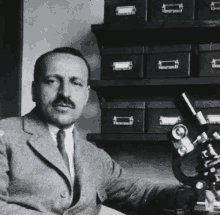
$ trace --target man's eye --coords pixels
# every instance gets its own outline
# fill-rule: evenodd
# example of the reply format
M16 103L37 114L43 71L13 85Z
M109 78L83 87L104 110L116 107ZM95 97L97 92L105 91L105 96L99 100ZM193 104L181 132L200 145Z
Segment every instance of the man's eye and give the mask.
M77 81L73 81L73 84L78 86L82 86L82 83Z
M47 82L45 83L49 84L53 84L57 83L57 81L52 79L50 79L45 81Z

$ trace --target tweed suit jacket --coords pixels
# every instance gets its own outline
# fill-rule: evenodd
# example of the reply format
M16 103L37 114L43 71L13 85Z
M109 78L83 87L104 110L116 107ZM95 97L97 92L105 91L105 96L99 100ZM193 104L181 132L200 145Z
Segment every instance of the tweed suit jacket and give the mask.
M82 139L76 130L74 132L74 154L75 178L73 182L68 170L53 140L46 124L38 118L35 108L25 116L8 118L0 121L0 214L3 215L71 215L98 215L102 204L128 214L145 212L153 206L162 207L169 205L173 208L175 193L179 186L175 185L165 186L154 184L145 178L137 178L124 170L105 152L85 140Z

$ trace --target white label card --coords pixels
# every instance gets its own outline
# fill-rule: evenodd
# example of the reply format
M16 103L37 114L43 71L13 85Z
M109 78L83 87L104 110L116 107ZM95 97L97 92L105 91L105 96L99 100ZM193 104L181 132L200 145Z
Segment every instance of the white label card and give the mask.
M210 124L220 124L220 115L207 115L206 120L207 118L207 123Z
M179 4L163 4L162 9L162 13L182 13L183 11L183 3Z
M133 125L134 120L133 116L129 117L120 117L114 116L113 119L113 124L116 125Z
M114 62L112 66L113 66L113 70L119 71L122 70L132 70L133 66L133 64L130 60L129 62Z
M171 69L178 69L179 67L179 60L177 59L178 60L164 61L159 60L158 63L158 69L162 70Z
M136 7L134 6L119 6L121 7L116 7L116 15L118 16L133 15L136 13Z
M210 7L212 11L216 10L220 10L220 2L211 2Z
M160 125L175 125L177 123L181 122L181 117L180 116L176 117L168 117L160 116L159 121Z
M220 59L213 59L211 63L212 64L212 68L220 68Z

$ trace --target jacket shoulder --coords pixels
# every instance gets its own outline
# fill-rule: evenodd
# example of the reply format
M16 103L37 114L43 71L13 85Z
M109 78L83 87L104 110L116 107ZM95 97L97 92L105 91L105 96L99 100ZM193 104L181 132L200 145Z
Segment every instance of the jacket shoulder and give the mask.
M105 151L102 149L98 147L92 143L86 140L83 140L83 150L82 148L83 153L90 157L91 158L95 159L96 161L100 161L105 163L110 161L111 163L112 159L111 156Z
M22 127L22 118L24 117L19 117L20 116L16 117L11 117L0 120L0 134L1 134L8 131L15 130L20 130Z

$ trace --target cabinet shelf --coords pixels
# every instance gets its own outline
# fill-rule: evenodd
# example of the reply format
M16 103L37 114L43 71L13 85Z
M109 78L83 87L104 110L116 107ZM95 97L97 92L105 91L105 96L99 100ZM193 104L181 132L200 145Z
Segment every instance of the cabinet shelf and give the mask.
M128 142L126 141L168 141L167 136L164 134L128 134L122 133L124 134L106 134L94 133L90 133L92 134L87 134L87 140L90 141L94 142L109 141L120 141L120 142L124 141Z
M197 43L195 44L201 43L220 42L219 32L220 24L220 20L187 20L185 21L174 21L158 22L132 23L121 25L116 25L112 26L107 24L95 24L91 26L91 30L96 36L99 46L110 47L119 46L150 45L155 44L159 45L166 44L178 44Z
M178 86L180 85L185 86L192 85L196 86L201 85L219 85L220 81L219 77L192 77L190 78L174 78L154 79L138 79L116 80L91 80L90 85L92 89L97 90L107 87L138 87L138 86L142 87L161 86Z
M178 20L176 21L160 21L154 22L134 23L129 23L129 25L124 24L122 25L118 24L112 25L111 26L105 23L106 24L93 24L92 27L92 32L105 31L119 31L117 30L123 31L128 30L153 29L164 28L162 29L174 28L178 29L179 28L200 28L209 27L207 28L214 27L220 27L220 20L184 20L180 21Z
M219 96L220 92L220 79L217 77L197 77L195 78L184 78L162 79L151 79L129 80L92 80L90 83L91 88L97 93L100 98L104 98L106 100L111 100L117 97L121 97L123 96L127 97L144 96L167 96L165 95L177 96L183 93L183 92L187 92L193 95L210 95L210 92L212 92L212 96Z

